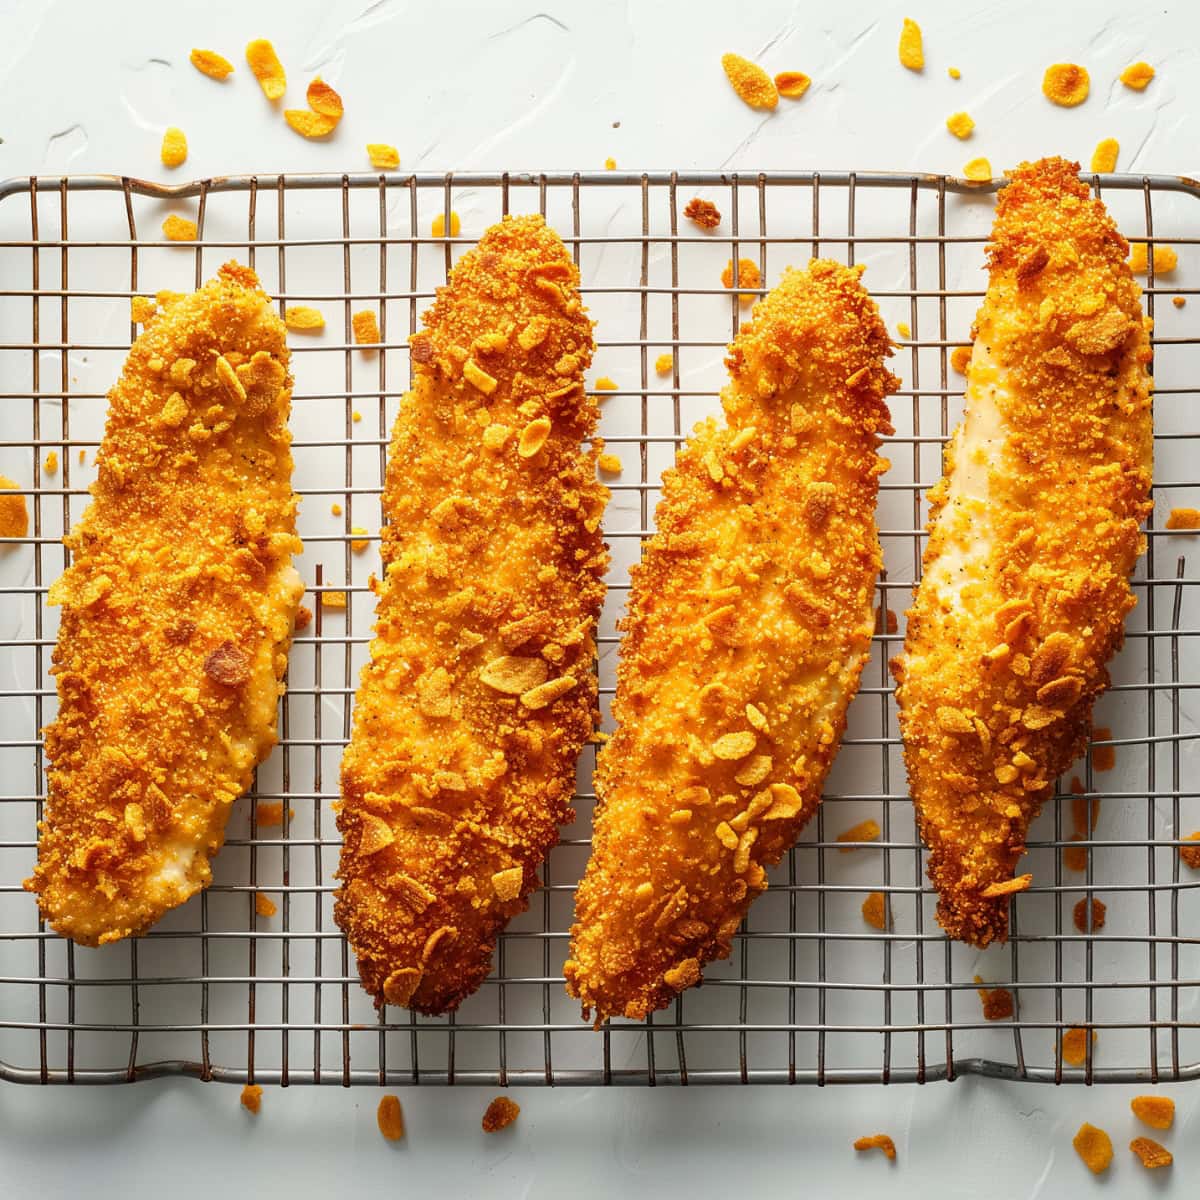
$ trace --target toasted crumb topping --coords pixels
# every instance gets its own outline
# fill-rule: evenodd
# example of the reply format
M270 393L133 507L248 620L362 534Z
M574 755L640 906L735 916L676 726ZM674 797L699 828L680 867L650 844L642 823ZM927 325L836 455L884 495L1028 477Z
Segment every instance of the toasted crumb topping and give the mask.
M855 1140L852 1147L857 1151L866 1151L878 1148L889 1160L895 1160L897 1153L893 1139L887 1134L880 1133L861 1137Z
M1141 1095L1131 1099L1130 1106L1133 1113L1140 1121L1154 1129L1161 1130L1169 1129L1173 1124L1175 1112L1175 1102L1171 1097L1159 1095Z
M688 201L683 213L684 217L700 227L706 229L713 229L719 226L721 219L721 215L715 204L705 199L695 197Z
M1084 1065L1086 1061L1088 1038L1088 1031L1078 1027L1073 1027L1066 1030L1063 1035L1061 1051L1062 1061L1069 1065L1078 1067ZM1096 1031L1091 1032L1091 1041L1094 1047L1097 1040Z
M515 1122L520 1112L520 1106L508 1096L503 1095L495 1098L489 1103L482 1119L482 1128L485 1133L494 1133L506 1128Z
M243 1108L256 1115L260 1113L263 1089L259 1084L246 1084L240 1094L240 1102Z
M1119 77L1122 84L1131 89L1139 91L1143 91L1155 76L1154 68L1143 60L1132 64L1124 69Z
M394 1094L385 1094L380 1100L377 1109L377 1125L382 1136L388 1141L399 1141L404 1137L405 1129L402 1109L399 1097Z
M975 123L968 113L962 111L953 114L947 118L946 123L947 128L953 135L961 140L965 140L971 136L975 127Z
M1093 1174L1100 1174L1107 1170L1113 1159L1113 1147L1109 1135L1101 1129L1085 1122L1080 1128L1073 1139L1073 1146L1081 1159Z

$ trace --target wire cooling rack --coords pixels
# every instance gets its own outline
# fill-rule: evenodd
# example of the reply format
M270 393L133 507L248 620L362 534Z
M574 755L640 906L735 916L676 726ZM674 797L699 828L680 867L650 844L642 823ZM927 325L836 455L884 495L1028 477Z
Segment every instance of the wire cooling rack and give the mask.
M1169 241L1180 266L1148 286L1157 375L1155 505L1126 645L1097 714L1097 741L1076 771L1099 815L1093 831L1073 843L1070 805L1051 802L1028 838L1034 887L1014 899L1010 943L978 953L940 935L908 801L886 659L899 648L910 587L919 572L926 489L940 473L940 447L959 414L961 381L950 366L981 298L993 187L931 175L867 174L606 174L230 177L173 187L108 176L14 180L0 186L0 468L30 500L30 536L0 544L0 1078L25 1082L112 1083L178 1073L231 1082L544 1084L924 1081L972 1073L1042 1081L1155 1081L1200 1076L1200 877L1180 864L1180 839L1200 823L1195 767L1200 624L1194 535L1164 529L1169 509L1199 501L1200 339L1192 335L1199 274L1195 181L1167 177L1089 176L1132 241ZM600 638L602 703L607 711L629 566L651 526L661 472L694 422L716 408L724 347L748 311L719 281L727 260L752 259L767 285L814 254L869 264L866 279L897 339L898 392L879 509L885 560L877 636L822 809L754 907L728 958L656 1018L590 1030L561 988L573 893L587 856L593 748L581 762L577 820L551 855L530 908L500 939L493 976L450 1018L372 1010L330 913L338 845L331 808L358 670L366 654L387 432L409 378L407 338L456 256L507 211L542 211L574 252L597 329L595 372L618 383L603 396L602 435L624 464L605 523L615 557ZM31 872L44 787L41 730L56 705L48 669L57 620L44 595L67 561L60 539L85 506L109 388L131 342L130 297L197 286L231 256L251 264L280 305L312 304L327 317L322 334L293 337L295 458L312 623L294 642L277 749L259 772L255 793L236 805L211 887L142 938L99 949L80 949L48 932L19 882ZM353 346L351 314L365 307L377 312L383 341L373 352ZM986 1021L975 978L1012 993L1012 1018ZM1096 1033L1082 1068L1062 1064L1062 1036L1073 1027ZM704 233L680 215L696 194L720 207L721 227ZM836 836L869 816L881 826L880 840L845 853ZM171 211L198 221L195 244L166 243L159 227ZM867 926L859 907L872 890L887 897L889 929ZM1105 925L1075 928L1075 905L1107 904ZM461 237L433 237L431 220L457 211ZM348 592L344 613L315 603L324 589ZM273 917L257 915L257 895L279 906ZM281 826L267 825L269 804L283 809Z

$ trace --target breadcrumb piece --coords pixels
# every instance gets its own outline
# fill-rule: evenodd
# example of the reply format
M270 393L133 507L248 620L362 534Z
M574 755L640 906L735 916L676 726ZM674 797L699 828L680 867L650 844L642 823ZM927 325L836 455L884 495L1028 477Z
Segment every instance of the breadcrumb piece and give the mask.
M396 170L400 165L400 158L398 150L395 146L381 143L369 143L366 148L371 166L379 170Z
M48 474L56 474L58 467L58 455L56 451L50 450L46 456L43 465L43 470Z
M355 424L361 422L362 418L362 413L355 409L352 413L352 420Z
M1094 770L1098 772L1106 772L1114 769L1116 761L1115 747L1108 745L1093 745L1092 752L1092 761ZM1094 728L1092 736L1093 743L1111 741L1113 736L1111 728L1099 726Z
M598 467L601 472L609 474L620 474L622 470L623 465L619 457L610 453L606 453L599 456L597 462Z
M322 593L321 598L322 607L330 609L346 609L347 605L347 597L345 591L337 590L339 591L329 591Z
M308 306L291 306L286 309L285 313L284 322L287 329L294 332L317 332L324 328L325 322L323 315L319 310Z
M985 157L977 157L967 162L963 169L964 177L970 181L983 182L991 181L992 175L992 168L989 160Z
M1092 921L1091 930L1089 931L1087 921L1087 898L1083 897L1075 903L1073 910L1073 920L1076 928L1080 933L1097 932L1104 927L1106 920L1106 905L1100 899L1092 898Z
M965 376L967 372L972 353L972 348L968 346L959 346L952 351L950 357L950 364L953 370L958 373Z
M762 286L762 279L760 271L756 263L749 258L741 257L738 261L738 282L739 286L758 288ZM730 259L722 272L721 279L723 287L730 290L734 285L734 272L733 263ZM739 300L744 303L752 302L756 297L753 292L739 292Z
M361 345L371 345L380 342L381 338L376 315L373 310L362 310L352 315L352 326L355 343Z
M339 503L333 502L330 509L332 515L336 517L342 515L343 509Z
M281 827L283 823L283 803L279 801L259 801L256 807L256 820L259 828ZM289 821L295 817L294 810L289 807L288 812Z
M811 84L811 78L801 72L795 71L788 71L775 74L774 83L779 94L785 98L794 99L800 99L806 92Z
M900 64L907 69L918 72L924 69L923 41L922 32L919 25L914 21L908 18L904 18L898 48Z
M1065 1031L1062 1038L1061 1056L1064 1063L1073 1066L1083 1066L1086 1060L1087 1032L1084 1028L1072 1027ZM1097 1040L1096 1031L1092 1031L1091 1040L1093 1047Z
M888 911L884 894L878 891L874 891L869 893L863 902L861 908L863 919L867 924L880 931L886 931L888 924Z
M329 84L318 76L311 81L306 90L306 99L312 111L335 120L340 120L344 114L344 105L339 93Z
M900 337L904 339L907 339L911 337L911 329L908 323L902 321L897 323L897 332Z
M759 66L736 54L726 53L721 60L722 67L732 87L741 100L752 108L774 110L778 102L778 92L770 76Z
M877 840L880 836L881 830L877 822L872 819L867 819L837 835L837 842L868 842ZM851 845L840 848L840 853L847 853L860 847Z
M267 98L273 101L282 97L286 89L286 74L270 41L265 39L256 39L247 44L246 51L246 59Z
M25 497L15 492L19 484L0 474L0 537L22 538L27 534L29 521L28 510Z
M482 1130L487 1133L493 1133L503 1129L513 1124L519 1115L520 1109L519 1105L509 1097L501 1095L495 1098L490 1102L482 1119Z
M240 1096L240 1102L243 1108L256 1115L261 1111L262 1087L256 1084L248 1084L243 1087Z
M705 199L694 197L687 204L684 209L683 216L701 228L712 229L717 227L721 220L721 215L715 204Z
M1111 1165L1113 1150L1111 1140L1105 1131L1085 1122L1074 1137L1072 1144L1082 1160L1092 1173L1101 1174Z
M405 1130L401 1105L398 1096L391 1094L385 1094L380 1100L377 1110L377 1122L379 1130L383 1137L390 1141L400 1141L404 1136Z
M299 632L306 628L312 622L313 613L306 605L300 605L294 623L294 631Z
M1172 1154L1160 1144L1149 1138L1142 1136L1132 1140L1129 1147L1140 1159L1143 1167L1153 1169L1171 1165L1173 1158Z
M1175 307L1180 309L1186 306L1186 298L1181 295L1177 295L1172 298L1172 302Z
M78 460L80 464L84 464L86 460L86 449L80 449L78 455Z
M258 892L255 896L255 910L258 916L265 918L270 918L276 915L277 911L277 906L271 898L264 893Z
M984 1019L990 1021L1006 1020L1012 1016L1014 1011L1014 1006L1012 994L1008 989L1003 987L991 989L980 986L984 982L980 975L974 975L974 981L978 988L978 993L981 1001Z
M352 538L350 542L351 549L355 554L360 554L366 551L370 543L365 536L360 536L357 538ZM358 526L352 526L351 533L356 535L366 535L368 532L365 528Z
M168 127L164 133L161 146L161 160L164 165L170 168L178 167L186 161L188 149L186 136L182 130L177 127Z
M948 76L955 81L961 79L961 71L956 67L948 67Z
M1123 70L1119 78L1121 83L1134 90L1141 91L1145 89L1149 83L1155 76L1154 68L1144 61L1140 61L1132 64Z
M663 353L658 356L655 361L655 370L657 374L662 375L670 374L674 365L674 356L670 353Z
M1175 1101L1168 1096L1154 1095L1141 1095L1131 1099L1130 1106L1135 1116L1146 1125L1158 1130L1166 1130L1172 1126L1175 1113Z
M949 131L959 139L964 140L970 137L975 127L975 122L965 111L952 114L946 121L946 125Z
M1178 255L1172 246L1157 243L1154 248L1153 264L1155 276L1164 275L1174 271L1178 262ZM1148 256L1147 245L1144 241L1131 244L1129 261L1131 271L1135 274L1146 274L1148 269Z
M332 133L339 122L338 118L310 110L300 109L289 109L284 111L284 117L289 127L307 139L317 139L325 137Z
M1180 847L1180 857L1183 863L1191 869L1200 870L1200 846L1195 847ZM1200 842L1200 830L1192 832L1185 840Z
M1086 69L1076 64L1066 63L1060 63L1049 66L1044 75L1042 87L1043 94L1054 104L1065 107L1074 107L1084 102L1088 97L1090 89L1090 77Z
M599 391L614 391L618 390L618 384L608 376L602 376L596 380L594 387Z
M1097 143L1090 162L1090 170L1095 173L1110 173L1115 171L1119 152L1119 141L1114 138L1106 138Z
M194 241L198 234L198 227L196 222L190 220L174 214L169 214L162 223L162 232L168 240L179 242Z
M190 53L190 61L193 66L204 75L219 81L226 79L234 71L234 67L227 59L213 51L195 48Z
M1170 530L1195 530L1200 529L1200 510L1193 507L1176 507L1171 510L1166 523L1166 528Z
M896 1148L893 1140L889 1135L880 1133L857 1138L853 1144L853 1148L857 1151L865 1151L873 1149L880 1149L889 1160L896 1160Z
M617 165L615 159L612 157L607 157L604 164L605 169L610 171L615 170Z
M434 215L430 231L433 237L444 237L446 229L445 212ZM459 237L461 229L461 222L459 216L455 211L450 212L450 237Z

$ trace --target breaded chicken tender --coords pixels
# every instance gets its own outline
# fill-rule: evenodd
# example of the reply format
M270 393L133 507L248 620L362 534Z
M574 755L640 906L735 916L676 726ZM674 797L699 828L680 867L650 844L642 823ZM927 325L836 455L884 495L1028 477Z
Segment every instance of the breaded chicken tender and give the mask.
M990 283L976 322L963 421L945 448L945 477L930 490L930 535L903 652L893 663L910 788L930 858L928 872L940 895L938 920L950 936L981 947L1007 937L1009 894L1028 885L1028 877L1012 878L1030 826L1063 770L1087 747L1094 701L1109 684L1105 665L1122 643L1124 618L1135 602L1128 578L1145 543L1138 526L1150 511L1152 436L1149 325L1126 260L1129 249L1101 204L1078 179L1078 164L1050 158L1020 167L999 198L989 258Z
M891 348L888 333L856 270L815 259L805 271L789 271L754 311L729 350L723 422L701 422L664 477L656 530L633 573L613 710L617 729L600 755L592 855L577 896L566 984L598 1024L614 1014L641 1019L699 980L705 962L728 955L733 935L754 897L767 887L765 867L777 863L815 811L866 659L874 623L872 597L882 559L874 516L879 476L888 465L877 453L880 434L892 431L885 399L899 384L883 363Z
M304 586L290 559L298 552L288 418L292 388L284 329L251 270L230 262L200 291L167 303L137 340L112 391L91 504L65 542L74 559L49 592L48 603L63 609L53 665L59 700L58 716L45 730L49 788L35 874L25 883L55 931L88 946L142 933L167 911L207 885L232 804L250 785L254 768L276 742L276 714L294 620Z
M411 343L416 383L401 405L392 436L384 493L383 565L375 635L357 694L352 737L343 760L339 826L344 838L334 916L356 952L361 981L375 1000L437 1014L454 1009L487 975L497 933L526 906L540 866L572 812L577 757L598 721L594 634L608 558L599 527L608 492L595 479L597 449L579 450L595 429L599 411L582 384L594 350L592 327L578 296L578 272L557 235L536 215L497 224L459 261Z

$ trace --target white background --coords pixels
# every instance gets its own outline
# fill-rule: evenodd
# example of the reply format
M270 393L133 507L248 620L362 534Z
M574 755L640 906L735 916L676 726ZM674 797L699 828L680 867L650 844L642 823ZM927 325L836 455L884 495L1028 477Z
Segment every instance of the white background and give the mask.
M1194 172L1200 21L1185 5L1007 3L828 4L689 4L352 2L101 4L6 1L0 11L0 176L104 170L162 179L158 144L165 124L186 129L191 154L179 177L250 171L366 169L364 142L394 142L406 169L598 169L611 154L622 168L887 168L954 172L979 153L999 168L1048 152L1087 159L1101 136L1121 141L1120 171ZM257 1120L240 1111L235 1088L180 1080L109 1089L0 1087L0 1187L6 1195L205 1196L220 1188L323 1197L368 1187L376 1194L639 1196L674 1191L905 1197L1083 1195L1096 1186L1070 1148L1070 1136L1085 1118L1111 1131L1118 1154L1105 1186L1123 1196L1180 1192L1196 1170L1197 1087L1162 1088L1180 1103L1176 1127L1166 1139L1179 1158L1167 1178L1147 1176L1124 1148L1136 1131L1127 1100L1140 1089L1014 1085L968 1078L956 1083L886 1089L526 1090L517 1127L489 1139L478 1120L490 1092L401 1089L409 1137L394 1147L375 1131L375 1089L269 1089ZM327 144L301 141L250 88L240 49L257 35L271 37L296 84L319 72L342 92L348 114ZM718 60L727 49L814 77L809 96L766 117L741 106L724 83ZM1092 71L1092 97L1080 110L1055 109L1039 93L1046 64L1078 60ZM218 90L186 63L193 45L215 48L236 63L242 87ZM904 14L924 27L927 69L920 77L898 67L895 44ZM853 1154L852 1138L880 1129L896 1137L899 1162ZM1115 83L1121 68L1143 57L1160 73L1140 96ZM979 127L968 144L945 132L946 115L968 109Z

